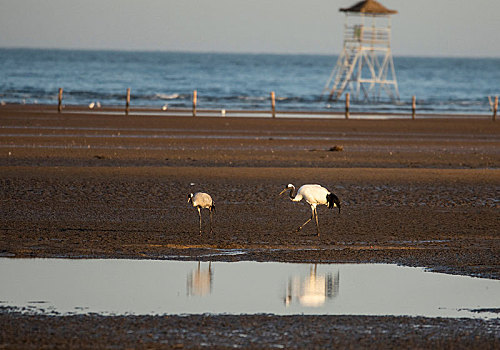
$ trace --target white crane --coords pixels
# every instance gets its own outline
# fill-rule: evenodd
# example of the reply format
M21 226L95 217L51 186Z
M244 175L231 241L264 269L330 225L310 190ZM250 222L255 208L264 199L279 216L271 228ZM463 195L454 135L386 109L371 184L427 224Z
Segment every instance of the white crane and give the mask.
M279 194L281 195L287 191L290 191L289 195L291 200L295 202L300 202L303 198L311 207L312 213L310 218L296 230L298 232L309 222L313 219L315 219L318 237L320 235L317 211L316 209L317 205L326 205L330 208L338 207L340 214L340 200L336 195L325 188L317 184L307 184L300 187L297 192L294 185L290 184Z
M191 202L193 206L197 208L199 215L199 224L200 236L202 232L202 222L201 209L204 208L209 210L210 214L210 233L212 233L212 215L215 210L215 206L213 201L210 195L206 193L200 192L194 193L196 194L190 193L188 196L188 203Z

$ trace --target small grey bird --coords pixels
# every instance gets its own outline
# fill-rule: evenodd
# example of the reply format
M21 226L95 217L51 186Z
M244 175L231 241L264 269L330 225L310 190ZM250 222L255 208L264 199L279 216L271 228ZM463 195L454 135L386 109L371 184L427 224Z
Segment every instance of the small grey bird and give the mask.
M201 236L202 230L202 222L201 209L204 208L209 210L210 214L210 233L214 232L213 231L212 226L212 217L215 210L215 206L213 201L210 195L206 193L200 192L194 193L196 194L190 193L188 196L188 202L192 203L193 207L197 208L199 215L199 231Z

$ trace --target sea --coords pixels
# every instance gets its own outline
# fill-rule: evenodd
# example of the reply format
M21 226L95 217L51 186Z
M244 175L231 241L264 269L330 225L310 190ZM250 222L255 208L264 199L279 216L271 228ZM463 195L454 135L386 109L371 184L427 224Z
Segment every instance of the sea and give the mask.
M131 88L131 106L158 108L191 108L193 90L197 90L197 101L199 109L255 110L270 110L270 92L274 91L276 95L276 109L286 111L344 111L344 97L336 101L329 101L323 90L337 59L336 55L208 53L108 51L37 49L5 49L0 49L0 103L5 104L57 104L58 88L64 88L64 105L86 105L97 102L102 106L122 106L125 102L126 89ZM491 108L488 96L500 95L500 58L460 58L404 57L394 56L394 62L400 97L398 102L382 96L379 100L363 101L351 100L351 112L409 113L412 96L416 96L418 113L435 114L490 114Z

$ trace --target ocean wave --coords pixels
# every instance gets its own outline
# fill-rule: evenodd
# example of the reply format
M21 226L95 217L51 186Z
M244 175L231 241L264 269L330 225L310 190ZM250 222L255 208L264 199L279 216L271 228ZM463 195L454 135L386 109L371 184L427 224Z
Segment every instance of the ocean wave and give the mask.
M206 94L198 92L198 108L203 109L231 109L240 110L260 109L265 110L270 108L270 95L245 95L239 94L229 95ZM447 99L431 98L417 98L417 112L433 113L488 113L490 109L487 97L466 99L460 98ZM278 95L276 99L276 109L281 110L319 110L340 112L345 109L345 100L330 101L316 94L306 96ZM87 105L92 102L99 101L104 105L122 105L125 100L126 91L112 92L64 89L63 99L65 103L75 105ZM136 93L132 89L131 104L137 106L158 106L165 105L168 100L168 107L179 108L190 108L192 104L192 94L171 93L173 94L148 92ZM0 99L9 103L54 103L57 99L57 91L46 89L38 89L26 86L16 89L6 89L0 92ZM409 113L411 109L411 99L404 95L397 104L389 101L368 102L351 100L351 112L378 112Z
M153 96L157 99L166 100L171 100L180 98L180 94L177 93L169 94L158 93Z
M226 98L229 99L234 99L246 101L263 101L267 99L268 99L268 97L260 96L242 96L239 95L235 96L230 96Z
M328 101L326 96L320 96L323 86L336 60L334 56L240 54L140 53L101 51L68 51L0 49L0 100L9 103L57 103L58 87L64 88L63 104L86 105L99 100L104 106L125 104L126 88L131 87L131 106L149 107L192 108L192 90L198 90L198 108L205 109L247 110L254 109L267 110L271 108L270 91L275 91L277 110L309 110L342 111L346 108L343 95L339 101ZM417 98L417 112L455 113L490 113L490 107L487 95L498 95L499 69L500 59L397 58L395 62L401 98L399 103L355 101L351 93L351 110L374 112L411 112L411 101L414 94ZM127 65L127 74L123 74L123 65ZM56 57L58 64L52 64ZM283 65L284 58L288 63Z

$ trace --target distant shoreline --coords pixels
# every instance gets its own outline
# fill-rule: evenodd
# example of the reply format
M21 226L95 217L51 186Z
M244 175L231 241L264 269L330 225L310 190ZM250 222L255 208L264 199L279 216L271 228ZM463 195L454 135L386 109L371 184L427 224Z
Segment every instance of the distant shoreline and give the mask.
M196 117L247 117L272 118L272 111L264 109L213 109L197 108L196 113ZM276 109L276 117L280 119L284 118L321 119L345 119L345 112L337 111L309 110L288 110ZM90 108L84 105L63 105L63 109L61 113L71 114L120 115L126 115L125 104L122 106L117 105L111 106L104 106L97 108ZM174 108L162 109L162 107L146 106L135 106L129 108L129 116L149 115L154 116L192 116L192 109L188 108ZM492 113L434 113L416 112L416 119L492 119ZM48 113L57 112L57 104L53 105L43 104L28 104L7 103L0 105L0 109L12 112L22 112L27 111L31 112ZM411 112L407 113L371 112L356 112L349 111L349 119L383 120L394 119L402 119L407 120L412 118ZM500 119L499 115L496 119Z

